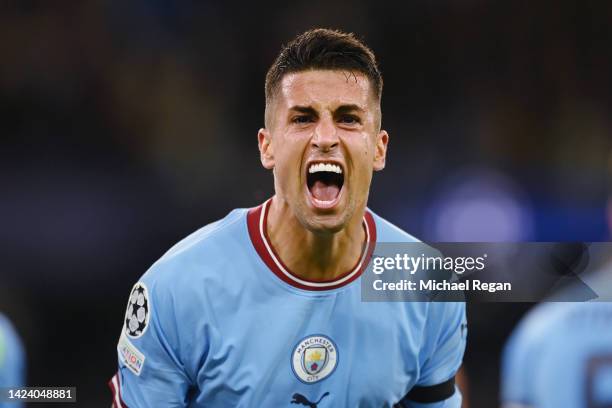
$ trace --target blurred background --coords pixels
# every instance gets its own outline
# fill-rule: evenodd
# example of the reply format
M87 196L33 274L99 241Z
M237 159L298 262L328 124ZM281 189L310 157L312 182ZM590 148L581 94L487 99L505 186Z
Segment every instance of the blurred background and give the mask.
M374 177L370 208L423 240L440 241L608 241L605 216L607 151L611 148L612 68L612 3L604 1L494 1L474 0L414 1L388 5L378 1L300 1L259 4L203 1L137 0L126 2L0 0L0 241L0 308L14 323L28 350L28 385L78 386L79 406L108 407L112 398L105 384L117 369L116 346L130 288L153 262L182 237L236 208L256 206L272 194L272 177L259 163L255 133L263 125L265 73L283 44L305 29L320 26L355 32L376 52L384 77L383 126L391 135L387 169ZM465 360L470 407L492 407L497 404L500 349L513 326L531 304L490 304L469 306L470 334Z

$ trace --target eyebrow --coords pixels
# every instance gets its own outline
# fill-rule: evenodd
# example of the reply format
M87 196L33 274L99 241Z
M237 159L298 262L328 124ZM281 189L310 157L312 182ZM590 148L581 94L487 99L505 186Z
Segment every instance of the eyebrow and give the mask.
M349 104L345 105L342 105L336 109L335 113L337 114L341 114L356 111L360 112L364 112L364 109L358 105L354 104Z
M305 106L295 105L297 106L293 106L288 110L307 114L316 115L317 115L317 113L315 109L309 106Z
M358 105L354 104L347 104L337 107L333 114L341 114L356 111L360 112L364 112L364 109ZM312 107L308 106L295 105L288 110L295 111L306 114L317 115L317 111Z

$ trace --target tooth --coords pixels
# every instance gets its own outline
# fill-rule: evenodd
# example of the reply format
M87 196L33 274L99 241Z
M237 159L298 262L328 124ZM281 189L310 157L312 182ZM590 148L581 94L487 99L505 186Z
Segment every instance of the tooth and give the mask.
M327 163L317 163L311 165L308 170L310 174L318 172L333 172L338 174L342 174L342 168L338 165Z

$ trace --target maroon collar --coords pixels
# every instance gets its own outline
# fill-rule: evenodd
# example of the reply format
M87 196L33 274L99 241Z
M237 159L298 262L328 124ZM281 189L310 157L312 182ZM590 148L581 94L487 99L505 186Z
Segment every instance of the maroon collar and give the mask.
M376 243L376 228L374 220L370 212L366 210L363 221L367 245L355 267L332 280L307 280L299 277L290 271L282 261L271 244L267 232L267 219L271 198L263 204L257 207L250 209L247 215L247 220L249 235L252 242L257 252L263 261L276 276L285 282L293 286L301 289L318 291L335 289L346 285L354 281L363 273L369 262Z

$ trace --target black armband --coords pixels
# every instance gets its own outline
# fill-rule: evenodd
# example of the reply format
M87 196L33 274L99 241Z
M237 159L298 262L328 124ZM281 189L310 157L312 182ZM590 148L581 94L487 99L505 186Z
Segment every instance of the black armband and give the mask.
M431 403L443 401L451 397L455 391L455 380L454 376L448 380L440 384L428 386L414 386L408 393L396 406L403 407L407 400L420 403Z

